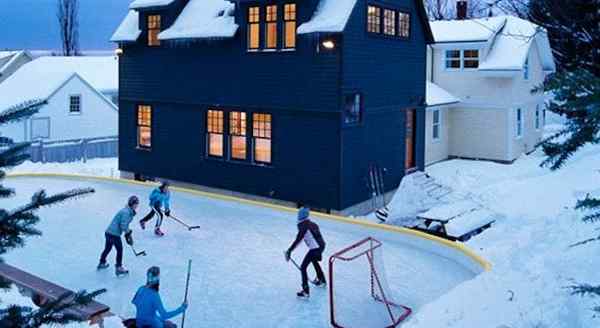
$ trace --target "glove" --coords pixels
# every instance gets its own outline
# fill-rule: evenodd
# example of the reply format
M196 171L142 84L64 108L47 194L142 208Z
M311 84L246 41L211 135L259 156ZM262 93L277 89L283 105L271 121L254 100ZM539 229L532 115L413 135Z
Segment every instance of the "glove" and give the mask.
M291 253L290 250L286 250L285 253L285 258L286 262L289 262L291 257Z
M168 209L165 211L165 215L169 217L170 217L170 212L171 214L170 209Z
M187 301L185 302L181 305L181 309L184 313L188 308L188 305Z
M126 233L125 236L126 243L129 245L133 245L132 231L130 231Z

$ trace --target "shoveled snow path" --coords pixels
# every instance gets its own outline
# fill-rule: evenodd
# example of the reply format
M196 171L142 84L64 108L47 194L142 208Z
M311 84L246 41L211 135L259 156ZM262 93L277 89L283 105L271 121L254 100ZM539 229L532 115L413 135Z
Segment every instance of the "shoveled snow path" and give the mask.
M202 230L190 233L167 218L164 225L167 235L161 239L154 237L150 230L143 231L136 225L132 226L137 249L146 250L149 256L135 258L130 249L125 248L125 263L131 271L130 277L116 279L112 270L96 272L95 267L104 242L104 230L114 215L123 205L129 195L136 194L143 200L136 221L147 213L146 197L150 191L149 187L116 183L45 178L8 178L4 184L17 190L17 196L4 201L7 208L22 205L39 188L44 187L50 194L77 187L92 187L96 189L95 195L39 211L42 220L37 227L44 233L42 237L29 239L25 248L10 252L6 257L7 262L71 289L88 289L107 288L109 292L98 299L109 306L114 313L124 316L132 316L135 311L130 301L137 288L145 282L145 270L152 265L160 265L162 272L161 291L166 307L172 309L180 304L183 296L187 259L192 258L194 262L191 284L188 322L213 327L328 327L328 299L326 290L313 288L310 302L296 300L295 293L299 288L299 272L283 260L282 251L288 247L296 232L295 215L264 208L206 198L184 193L174 192L172 199L173 214L193 224L201 224ZM388 281L400 300L416 308L432 301L464 281L472 278L474 274L458 263L402 243L402 235L383 240ZM328 244L325 256L378 231L325 220L318 220ZM293 254L300 261L305 250L303 246ZM114 250L108 261L114 264Z

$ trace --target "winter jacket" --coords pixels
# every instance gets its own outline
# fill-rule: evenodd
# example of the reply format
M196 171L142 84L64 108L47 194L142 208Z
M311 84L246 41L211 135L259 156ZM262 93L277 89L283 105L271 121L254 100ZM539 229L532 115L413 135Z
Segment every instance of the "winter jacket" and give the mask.
M184 312L185 308L183 305L171 312L167 312L164 307L159 293L155 290L146 286L142 286L138 290L133 298L132 302L136 307L136 327L142 327L145 325L151 328L163 328L165 321L178 315Z
M129 207L125 207L118 212L114 217L111 223L105 232L108 234L119 237L124 233L131 231L129 226L133 219L135 215L135 211Z
M166 210L170 210L170 192L166 192L166 193L161 192L160 188L155 188L151 193L149 199L149 205L153 208L157 206L160 208L165 208Z
M295 240L292 244L289 249L290 252L294 250L303 239L307 246L310 250L319 249L324 250L326 245L319 228L317 224L309 220L302 220L298 225L298 233Z

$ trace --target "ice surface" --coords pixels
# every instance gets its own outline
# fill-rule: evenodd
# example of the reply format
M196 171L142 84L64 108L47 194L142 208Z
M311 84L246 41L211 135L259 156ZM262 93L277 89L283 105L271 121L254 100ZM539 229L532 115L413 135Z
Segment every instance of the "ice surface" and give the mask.
M110 306L113 312L126 317L135 315L130 301L137 288L144 283L146 268L158 264L162 269L161 294L168 309L180 305L184 292L187 258L194 260L190 292L190 308L187 319L192 326L205 325L212 327L300 327L307 328L328 326L328 298L326 289L313 288L310 301L297 300L295 293L300 287L300 275L296 268L284 261L282 253L290 244L296 233L296 219L293 213L280 212L265 208L206 198L174 191L172 198L173 214L193 224L199 224L202 228L195 232L189 232L169 219L165 220L164 229L168 235L160 239L134 225L134 237L137 250L147 250L148 257L134 257L130 249L125 249L125 264L132 271L129 277L116 279L112 270L96 272L95 267L104 242L103 232L113 216L123 205L129 195L136 194L143 200L137 219L141 218L148 210L146 199L151 187L116 183L42 178L7 178L5 185L16 189L17 197L4 200L5 207L21 205L42 185L51 193L77 187L94 187L97 193L89 197L39 211L41 221L38 226L44 234L41 238L28 239L26 247L10 252L6 257L7 262L73 290L107 288L108 292L97 300ZM385 249L384 255L390 288L409 305L417 309L475 275L457 262L405 244L402 235L382 235ZM325 257L370 235L383 234L380 230L321 219L317 219L327 243ZM298 261L304 255L305 249L302 245L293 255ZM360 318L364 315L358 308L354 315ZM114 252L108 258L114 264Z
M312 18L308 21L300 25L297 30L297 34L302 34L318 32L342 32L345 28L347 22L356 4L357 0L321 0Z

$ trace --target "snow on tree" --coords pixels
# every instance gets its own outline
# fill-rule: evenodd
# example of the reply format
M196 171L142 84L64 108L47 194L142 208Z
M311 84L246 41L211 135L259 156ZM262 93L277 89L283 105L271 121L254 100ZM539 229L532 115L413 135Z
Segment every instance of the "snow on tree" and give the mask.
M554 170L560 169L577 151L587 144L600 144L600 0L531 0L529 6L530 20L546 29L549 35L559 70L547 79L543 86L543 90L554 96L548 103L547 109L566 118L566 125L562 130L542 141L540 145L547 156L542 165ZM600 200L589 196L577 202L576 209L586 211L584 222L600 222ZM570 286L573 294L584 296L600 296L600 286L583 285ZM600 236L577 244L583 244L593 240L600 240ZM600 305L593 309L600 313Z
M40 219L34 212L40 208L58 204L67 200L81 197L94 192L94 189L76 189L54 195L48 195L43 189L33 195L30 202L15 209L0 209L0 255L5 254L12 249L24 246L26 237L42 235L40 231L34 228ZM83 291L73 294L64 294L57 300L48 302L38 309L13 305L0 309L0 327L9 327L30 328L39 327L43 325L61 325L79 321L75 316L63 313L65 310L88 304L98 295L104 292L104 289L90 293ZM15 143L9 138L0 136L0 198L12 197L16 191L4 186L1 182L7 176L3 169L15 167L29 158L26 151L30 143ZM20 121L27 118L36 113L46 101L31 101L0 112L0 126L6 124ZM10 282L0 280L0 289L10 289Z

